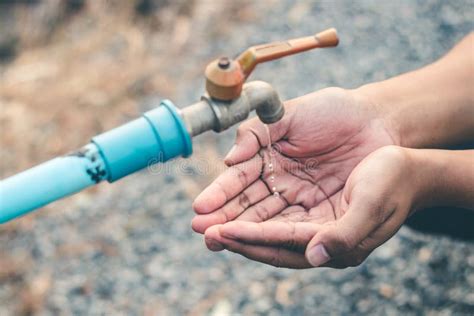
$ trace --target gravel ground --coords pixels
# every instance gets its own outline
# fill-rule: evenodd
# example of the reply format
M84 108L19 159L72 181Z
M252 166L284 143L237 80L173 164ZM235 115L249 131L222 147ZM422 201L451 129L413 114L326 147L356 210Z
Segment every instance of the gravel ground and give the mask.
M404 228L393 238L377 250L360 267L341 270L317 269L301 271L279 269L252 262L231 253L212 253L206 250L201 236L193 233L190 228L192 198L218 172L217 167L202 174L203 157L213 161L222 155L231 147L234 130L219 135L209 134L195 140L195 159L174 161L158 172L144 171L112 185L104 184L95 192L78 195L47 209L32 221L24 220L2 227L0 270L0 315L31 313L42 315L183 315L345 315L360 314L391 315L463 315L474 314L474 245L444 237L426 235ZM356 87L364 83L389 77L434 61L472 29L474 17L472 1L414 1L304 2L266 0L247 5L248 22L210 41L213 25L206 18L206 10L212 10L219 2L199 1L192 22L193 36L188 45L199 44L200 50L190 50L169 75L171 80L179 81L173 101L181 106L194 102L202 92L203 80L199 70L205 62L218 55L233 54L252 44L310 34L332 26L338 29L341 40L340 48L307 53L260 66L252 77L272 83L285 100L328 86ZM179 80L191 68L196 74ZM150 107L150 102L143 102L142 110Z

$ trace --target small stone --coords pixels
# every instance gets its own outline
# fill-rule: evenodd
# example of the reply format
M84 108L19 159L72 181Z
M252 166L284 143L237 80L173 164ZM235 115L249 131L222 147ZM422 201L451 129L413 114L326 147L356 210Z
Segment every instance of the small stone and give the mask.
M268 314L268 312L272 307L272 302L266 297L262 297L256 301L254 305L256 310L258 314ZM224 315L228 315L230 314L226 314Z
M358 286L351 282L347 282L343 284L340 289L341 293L345 296L350 296L354 294L358 289Z
M363 299L359 301L358 300L356 307L357 305L357 308L358 312L365 313L366 313L370 310L371 306L371 301L368 299Z
M432 255L432 253L430 249L423 247L425 248L421 248L418 252L418 259L422 262L428 262L430 259Z
M288 306L292 304L292 299L291 301L290 294L291 290L295 287L295 285L294 281L289 280L285 280L283 281L278 283L275 294L275 300L280 304L284 306Z
M464 300L467 303L473 305L474 303L474 293L467 293L467 295L465 295Z
M471 286L474 288L474 273L472 273L467 276L467 281L470 285Z
M251 297L255 298L259 298L265 295L266 289L264 285L260 282L254 282L250 285L249 289L249 293Z
M232 307L231 303L227 300L224 299L217 302L212 309L212 312L209 314L213 316L230 315L232 314Z
M474 255L470 255L467 259L468 264L472 267L474 267Z
M275 197L279 197L280 195L280 193L278 192L274 192L273 195Z
M390 285L386 284L382 284L379 289L379 293L384 297L388 299L393 297L394 293L394 291L392 287Z

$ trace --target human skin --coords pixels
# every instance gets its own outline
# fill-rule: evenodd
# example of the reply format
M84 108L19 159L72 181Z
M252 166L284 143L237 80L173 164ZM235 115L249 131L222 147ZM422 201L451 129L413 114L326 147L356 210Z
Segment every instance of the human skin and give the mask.
M402 147L421 148L442 148L467 142L474 133L474 103L472 89L474 85L474 62L471 54L474 38L472 33L440 60L419 70L384 81L363 86L354 90L328 88L285 103L286 115L280 122L270 125L272 142L277 150L271 152L275 171L275 182L270 184L268 165L271 153L265 148L268 142L264 126L256 119L246 122L239 128L235 146L224 160L230 167L196 198L193 206L197 214L192 224L194 230L204 234L207 247L214 251L226 249L243 255L251 259L281 267L304 268L315 266L344 267L358 265L377 247L393 236L409 215L419 209L430 206L458 206L470 208L474 205L472 189L474 185L473 152L411 149ZM270 186L275 186L281 194L278 198L271 194Z

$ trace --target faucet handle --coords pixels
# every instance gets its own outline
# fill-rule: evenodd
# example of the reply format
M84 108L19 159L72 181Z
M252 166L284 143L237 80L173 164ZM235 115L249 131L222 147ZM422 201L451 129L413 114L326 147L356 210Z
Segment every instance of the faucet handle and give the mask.
M304 37L283 41L264 44L251 47L238 56L237 60L241 66L246 79L249 76L257 64L273 60L306 51L311 49L337 46L339 42L336 29L331 28L311 36Z
M209 95L214 98L219 100L228 101L239 97L242 90L243 84L247 78L258 64L316 48L333 47L338 45L339 41L335 28L331 28L312 36L298 38L285 41L269 43L250 47L234 60L225 57L215 60L208 65L205 72L206 80L206 89Z

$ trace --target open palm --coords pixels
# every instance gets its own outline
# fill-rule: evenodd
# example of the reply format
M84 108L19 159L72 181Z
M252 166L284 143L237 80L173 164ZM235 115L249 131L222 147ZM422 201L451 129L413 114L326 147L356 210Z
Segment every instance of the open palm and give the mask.
M329 88L289 101L285 104L286 114L281 121L269 126L272 146L268 148L269 141L265 126L256 119L249 120L238 129L236 144L226 158L226 162L230 167L224 172L197 197L193 205L197 215L193 220L193 229L200 233L206 232L206 243L211 250L222 250L222 245L215 244L216 225L234 221L261 223L271 221L271 227L266 233L269 239L281 237L282 241L286 240L284 235L297 224L300 229L307 230L308 241L314 233L314 226L306 225L312 223L323 224L335 221L343 215L348 204L341 198L346 181L353 170L368 154L383 146L397 143L389 134L387 124L377 117L375 107L363 98L352 91L335 88ZM283 246L290 252L305 252L304 243L296 243L290 242ZM272 248L255 248L256 255L265 257L265 251L272 251ZM236 225L247 225L240 222Z

